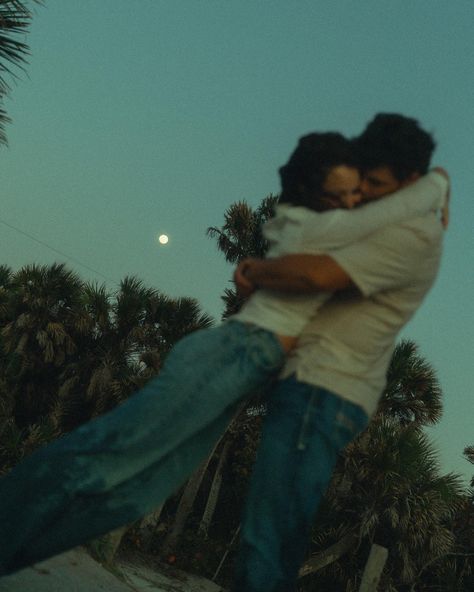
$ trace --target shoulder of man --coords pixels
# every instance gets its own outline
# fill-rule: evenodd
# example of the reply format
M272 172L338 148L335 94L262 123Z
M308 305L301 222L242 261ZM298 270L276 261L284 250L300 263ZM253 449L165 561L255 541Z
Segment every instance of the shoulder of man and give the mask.
M415 218L399 224L384 227L364 239L341 249L328 253L346 272L364 296L368 296L379 291L403 287L408 284L429 282L437 273L441 254L443 231L439 217L435 212L425 216Z

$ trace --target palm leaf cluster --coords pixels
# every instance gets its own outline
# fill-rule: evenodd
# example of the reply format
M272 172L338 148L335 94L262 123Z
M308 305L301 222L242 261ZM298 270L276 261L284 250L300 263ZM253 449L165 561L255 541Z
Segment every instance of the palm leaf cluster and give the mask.
M422 567L426 562L451 552L455 546L455 536L452 530L452 522L463 501L463 491L459 478L451 474L441 476L435 453L426 436L415 426L404 428L387 418L377 420L346 452L343 465L337 471L328 497L332 523L350 525L351 530L355 530L365 552L369 543L375 542L389 549L389 562L384 574L385 585L395 587L413 583ZM350 567L356 575L364 553L345 562L349 572L344 576L351 580Z
M268 247L262 233L262 224L271 217L278 197L270 194L261 203L255 210L244 201L234 203L227 209L224 215L224 223L222 227L209 227L207 233L210 237L216 239L218 248L224 255L227 262L235 264L248 257L260 258L264 256Z
M7 140L5 132L5 126L10 120L3 106L5 96L10 93L10 80L16 80L16 71L24 69L29 53L29 47L23 40L31 21L32 15L29 5L33 3L40 3L40 0L33 0L29 3L18 0L0 0L0 144L6 144Z
M467 446L464 450L464 455L468 461L472 464L474 464L474 446ZM474 490L474 475L471 481L471 488L473 488ZM474 491L473 494L474 496Z
M125 278L115 293L110 293L102 286L87 284L61 263L48 266L29 265L13 273L7 266L0 266L0 466L5 470L35 447L120 403L158 371L167 353L176 341L193 330L211 325L212 319L203 313L195 301L188 298L172 299L132 277Z
M218 249L223 253L226 261L232 264L237 264L244 259L251 257L260 258L264 257L268 249L268 244L262 233L263 224L273 216L274 207L279 197L271 194L262 200L261 204L255 210L244 201L236 202L229 207L224 214L224 224L220 227L208 227L207 235L216 240ZM238 297L235 290L226 288L222 297L225 305L223 319L237 312L243 304L243 300Z
M442 413L442 395L435 371L428 362L418 354L415 342L405 340L400 343L393 354L387 377L387 384L378 409L378 414L385 415L392 417L401 425L407 425L414 424L419 426L433 424L440 420Z

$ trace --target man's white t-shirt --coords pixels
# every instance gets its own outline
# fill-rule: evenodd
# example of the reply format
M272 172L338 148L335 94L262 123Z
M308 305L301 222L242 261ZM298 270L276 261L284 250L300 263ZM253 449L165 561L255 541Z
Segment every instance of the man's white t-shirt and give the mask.
M440 264L443 230L438 216L434 212L402 223L384 227L363 240L344 248L334 250L328 253L350 276L361 293L337 293L329 300L303 330L296 349L292 351L280 376L284 378L294 373L299 381L322 387L362 407L370 417L374 412L386 383L386 374L399 331L415 313L435 280Z
M270 245L267 257L274 257L294 253L304 253L308 254L329 253L332 257L335 252L345 253L341 250L344 246L349 253L359 241L386 226L392 226L398 222L410 220L437 210L445 204L447 189L447 180L437 172L431 172L409 186L382 199L353 210L340 209L323 212L315 212L303 207L283 205L277 206L275 216L265 224L263 232ZM298 336L318 310L332 294L328 293L297 295L261 289L251 296L239 312L228 319L252 323L280 335ZM385 270L376 270L383 276Z

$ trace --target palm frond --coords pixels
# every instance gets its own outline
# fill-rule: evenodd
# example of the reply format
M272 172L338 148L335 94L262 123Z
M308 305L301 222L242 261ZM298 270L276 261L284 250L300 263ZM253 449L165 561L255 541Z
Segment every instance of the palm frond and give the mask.
M378 414L395 418L403 425L414 424L419 426L433 424L440 420L442 412L442 394L435 370L418 352L416 344L411 341L405 340L398 344L393 354L387 375L387 385L379 405Z
M224 223L222 227L209 227L207 233L210 237L216 239L218 248L222 252L229 263L237 263L247 257L263 257L268 249L268 245L262 234L262 224L272 216L277 197L269 195L262 202L259 207L255 210L244 201L236 202L229 207L224 214Z
M474 464L474 446L468 446L464 449L463 453L467 459L470 463Z
M22 40L31 22L32 14L27 2L16 0L0 0L0 104L10 91L10 80L16 80L18 70L23 71L29 55L29 46ZM7 144L7 139L4 126L11 121L3 107L0 107L0 144ZM32 2L40 4L40 0L32 0Z
M3 264L1 265L0 266L0 287L9 287L13 274L13 273L12 269L8 266L4 264Z

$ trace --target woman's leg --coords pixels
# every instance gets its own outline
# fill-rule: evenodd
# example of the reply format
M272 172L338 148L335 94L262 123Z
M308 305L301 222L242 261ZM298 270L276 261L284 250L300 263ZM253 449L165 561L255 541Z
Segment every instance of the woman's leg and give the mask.
M103 493L79 495L68 506L62 505L61 512L56 514L53 521L42 530L29 538L28 544L17 550L16 555L9 560L8 571L12 572L57 554L125 524L133 522L151 511L163 502L175 489L179 487L196 468L198 464L208 456L239 408L239 404L230 407L203 430L197 433L179 446L175 450L132 478Z
M0 480L0 525L4 536L0 537L0 574L17 568L9 568L12 558L28 553L32 558L31 542L42 536L59 520L68 532L61 547L52 542L53 553L70 548L69 540L77 544L128 522L130 513L115 506L113 495L128 483L130 491L129 502L134 508L135 519L149 511L149 501L142 502L141 479L152 466L159 467L164 458L172 459L175 451L222 416L225 411L243 396L262 385L283 363L283 354L277 341L270 333L232 321L216 329L196 332L181 341L168 357L160 374L123 404L110 412L89 422L33 454ZM197 452L193 458L193 448L180 456L187 459L181 472L165 469L162 476L153 471L155 482L161 480L160 491L150 506L158 505L176 489L203 457L198 447L193 446ZM103 515L87 518L78 527L80 535L67 526L67 516L77 502L80 506L85 498L97 499L107 497L107 512Z

